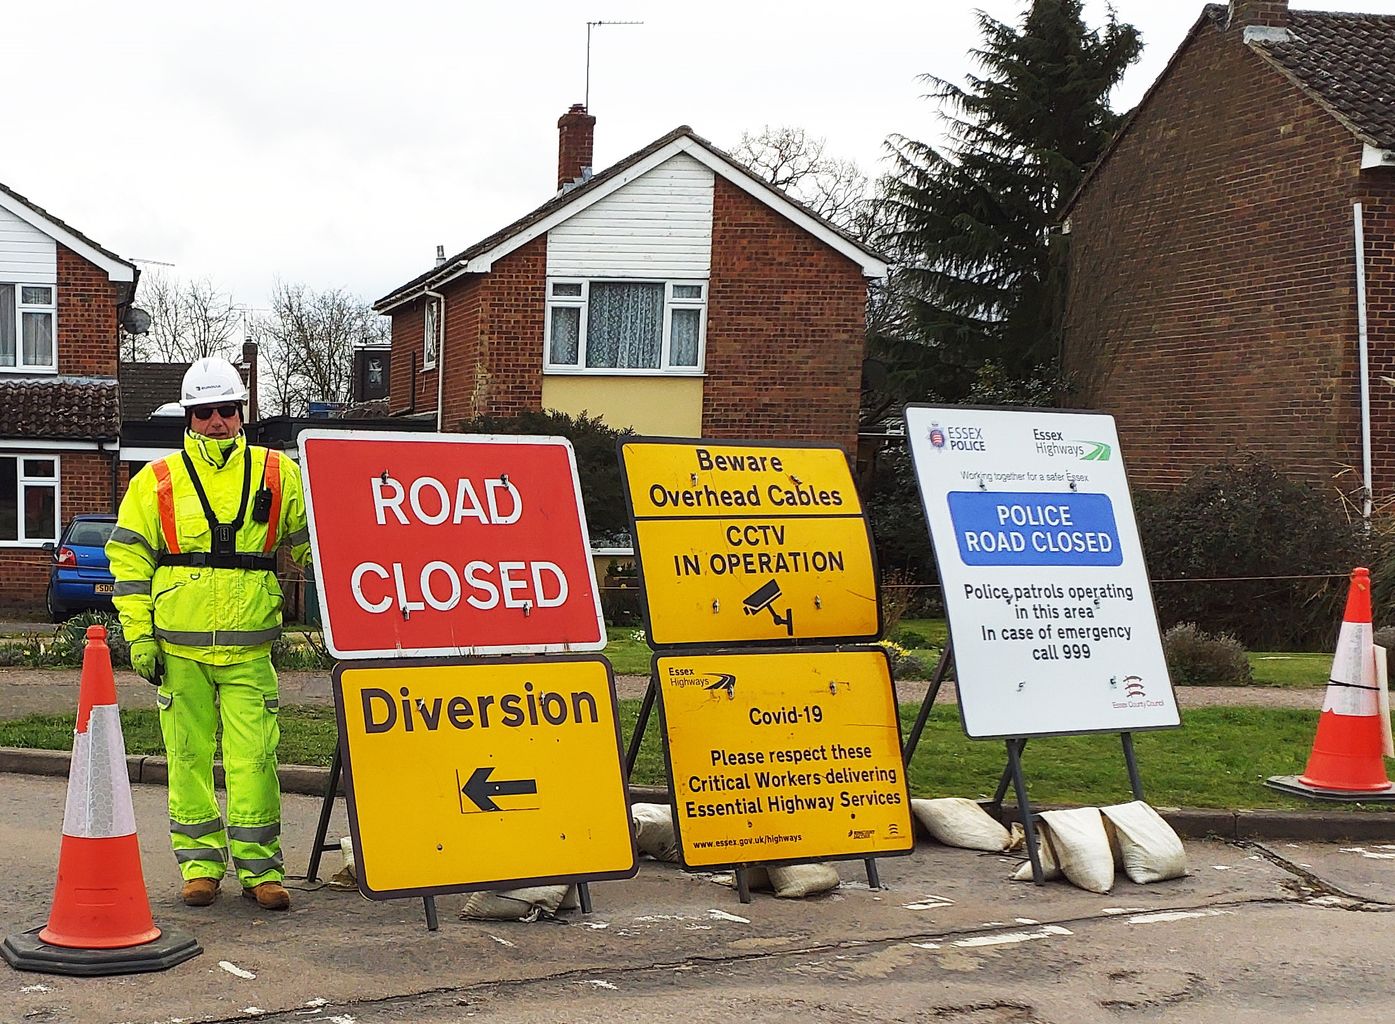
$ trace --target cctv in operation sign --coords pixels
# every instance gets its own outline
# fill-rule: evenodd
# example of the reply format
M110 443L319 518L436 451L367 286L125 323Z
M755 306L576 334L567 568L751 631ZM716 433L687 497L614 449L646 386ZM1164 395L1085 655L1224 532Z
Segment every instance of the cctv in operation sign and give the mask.
M960 709L966 734L977 738L1143 730L1180 725L1113 417L1101 414L910 405L905 411L907 435L939 571L954 652Z
M646 627L652 646L718 643L787 643L793 640L873 638L880 633L880 612L870 534L845 454L840 448L641 438L620 443L620 457L644 589Z
M350 659L600 650L606 641L573 451L566 438L307 430L300 443L315 570L327 647L339 659Z

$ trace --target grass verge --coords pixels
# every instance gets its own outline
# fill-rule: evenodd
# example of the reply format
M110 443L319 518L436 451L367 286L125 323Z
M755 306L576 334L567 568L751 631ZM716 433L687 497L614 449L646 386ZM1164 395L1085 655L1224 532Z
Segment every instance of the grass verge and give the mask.
M1310 750L1317 718L1313 712L1283 709L1209 707L1186 711L1184 728L1135 734L1135 745L1147 797L1154 806L1317 810L1333 808L1276 793L1261 786L1267 776L1301 772ZM1032 800L1046 804L1099 805L1130 800L1119 738L1112 734L1032 740L1023 755ZM967 740L954 708L937 708L933 714L910 771L910 792L917 797L992 795L1006 759L1000 742ZM337 736L332 708L295 706L281 709L283 763L329 765ZM69 749L72 737L73 715L37 715L0 722L0 746ZM162 755L156 711L143 709L122 712L123 730L128 754ZM636 784L663 785L666 779L656 715L646 732L634 778ZM639 700L626 700L620 706L622 734L628 742L638 714ZM902 730L908 733L918 708L910 704L901 706Z

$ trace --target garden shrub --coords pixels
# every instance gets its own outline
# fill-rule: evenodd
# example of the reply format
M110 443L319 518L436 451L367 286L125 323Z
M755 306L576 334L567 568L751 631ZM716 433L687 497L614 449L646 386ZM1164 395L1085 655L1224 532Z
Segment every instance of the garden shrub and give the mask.
M1162 639L1165 658L1173 683L1179 685L1249 685L1253 683L1253 672L1244 647L1235 637L1227 634L1213 634L1200 630L1195 623L1181 623L1167 630Z
M610 563L601 582L601 603L604 620L608 626L628 626L641 621L641 592L637 565L632 561Z
M889 640L881 640L880 645L888 654L893 679L922 679L927 677L927 670L923 661L901 645Z

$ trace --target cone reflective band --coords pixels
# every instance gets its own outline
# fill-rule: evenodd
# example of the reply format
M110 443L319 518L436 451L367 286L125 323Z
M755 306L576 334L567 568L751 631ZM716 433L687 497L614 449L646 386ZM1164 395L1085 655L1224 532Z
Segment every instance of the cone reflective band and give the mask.
M1384 793L1392 789L1383 762L1384 742L1373 635L1369 569L1359 567L1352 572L1348 598L1321 716L1307 767L1297 781L1303 786L1332 791Z

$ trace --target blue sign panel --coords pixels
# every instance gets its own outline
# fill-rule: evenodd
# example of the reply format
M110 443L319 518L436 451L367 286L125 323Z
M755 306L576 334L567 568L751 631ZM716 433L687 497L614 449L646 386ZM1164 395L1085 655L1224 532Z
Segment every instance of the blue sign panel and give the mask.
M948 504L962 562L970 566L1121 566L1123 557L1111 498L1101 493L948 492Z

